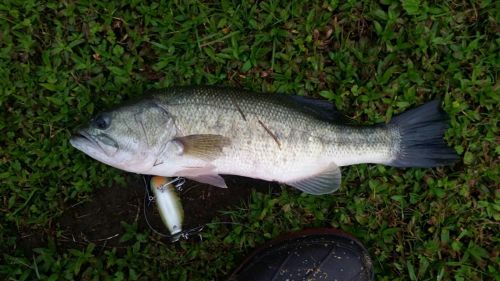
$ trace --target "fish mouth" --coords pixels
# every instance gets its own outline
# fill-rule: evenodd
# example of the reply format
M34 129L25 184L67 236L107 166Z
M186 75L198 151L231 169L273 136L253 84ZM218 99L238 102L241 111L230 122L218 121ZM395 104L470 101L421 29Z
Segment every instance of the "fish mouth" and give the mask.
M72 136L70 140L71 145L77 149L89 155L94 158L98 158L98 156L100 160L104 154L107 157L112 157L118 152L119 146L117 142L112 139L112 138L105 134L94 135L90 134L85 130L80 130L77 134Z
M90 148L88 147L95 149L103 150L102 148L96 140L85 131L84 130L80 130L77 134L73 135L70 140L70 144L74 147L84 152Z

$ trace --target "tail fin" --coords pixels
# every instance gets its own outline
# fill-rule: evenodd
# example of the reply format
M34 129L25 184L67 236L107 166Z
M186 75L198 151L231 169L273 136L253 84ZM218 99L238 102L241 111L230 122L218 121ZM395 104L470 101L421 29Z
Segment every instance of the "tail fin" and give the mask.
M433 167L451 164L457 160L458 156L452 148L448 147L443 138L444 134L448 127L448 117L446 113L440 109L440 100L435 100L403 113L393 118L388 126L393 126L399 132L400 138L399 147L396 158L387 165L398 167Z

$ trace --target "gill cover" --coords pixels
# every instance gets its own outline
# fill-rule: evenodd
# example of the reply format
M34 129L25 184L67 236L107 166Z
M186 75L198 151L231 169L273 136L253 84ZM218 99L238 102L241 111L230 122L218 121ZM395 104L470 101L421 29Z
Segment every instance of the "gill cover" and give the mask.
M167 143L175 134L175 127L172 119L168 112L151 99L147 99L131 104L120 107L114 110L98 114L91 122L89 126L79 131L77 135L73 136L70 142L73 146L95 159L111 166L131 172L140 173L145 173L150 170Z
M160 142L166 139L163 137L167 137L174 134L170 131L173 127L173 120L166 110L158 105L153 101L148 101L137 108L133 116L135 122L140 128L145 139L146 143L149 147L154 147Z

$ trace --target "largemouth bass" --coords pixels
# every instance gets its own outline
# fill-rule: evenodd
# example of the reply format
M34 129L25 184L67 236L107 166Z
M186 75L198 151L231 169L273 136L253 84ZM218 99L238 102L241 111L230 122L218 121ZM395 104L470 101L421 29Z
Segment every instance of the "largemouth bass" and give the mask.
M136 173L170 177L179 176L220 187L227 187L221 174L238 175L283 183L297 188L307 193L319 195L336 191L341 185L341 166L363 163L375 163L398 167L434 167L453 163L457 158L455 151L447 146L443 139L443 135L447 128L447 115L441 110L439 101L432 101L393 118L390 123L370 126L358 126L342 123L343 119L329 102L281 94L254 93L236 89L213 87L183 87L169 89L157 92L141 100L98 115L91 121L90 125L71 138L71 144L94 159L123 170Z

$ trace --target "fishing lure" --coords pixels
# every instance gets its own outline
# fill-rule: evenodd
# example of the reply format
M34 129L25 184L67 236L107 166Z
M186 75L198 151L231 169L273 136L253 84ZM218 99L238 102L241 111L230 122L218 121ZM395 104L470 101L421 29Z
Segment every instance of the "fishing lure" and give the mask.
M184 182L179 182L178 178L173 180L167 177L153 176L150 181L150 186L155 198L156 203L162 220L165 225L171 233L173 241L177 241L180 237L182 233L182 225L184 217L184 213L180 199L178 195L176 186L180 186Z

